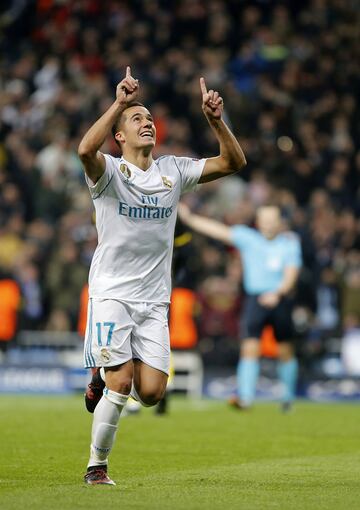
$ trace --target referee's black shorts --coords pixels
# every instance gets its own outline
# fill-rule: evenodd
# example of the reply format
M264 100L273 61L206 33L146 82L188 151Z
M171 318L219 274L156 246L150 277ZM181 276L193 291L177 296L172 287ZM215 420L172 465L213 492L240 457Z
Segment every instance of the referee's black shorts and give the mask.
M259 304L258 299L259 295L248 295L245 300L241 321L241 333L242 339L249 338L260 338L263 330L264 326L269 325L273 326L275 338L280 342L292 341L294 334L294 330L292 320L293 301L288 298L282 298L277 306L273 308L267 308Z

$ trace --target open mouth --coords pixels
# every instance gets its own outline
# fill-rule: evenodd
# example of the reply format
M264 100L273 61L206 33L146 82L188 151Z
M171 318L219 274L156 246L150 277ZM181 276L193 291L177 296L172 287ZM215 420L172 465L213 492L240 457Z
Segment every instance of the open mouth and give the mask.
M141 133L140 136L140 137L145 138L153 138L153 133L150 131L145 131Z

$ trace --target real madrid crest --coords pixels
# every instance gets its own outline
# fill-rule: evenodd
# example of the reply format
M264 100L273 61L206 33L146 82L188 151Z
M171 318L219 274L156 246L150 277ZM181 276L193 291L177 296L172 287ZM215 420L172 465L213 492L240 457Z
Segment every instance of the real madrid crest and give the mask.
M120 170L123 175L128 179L131 177L131 171L126 164L122 163L121 165L120 163Z
M109 352L106 348L102 348L100 352L101 352L101 358L104 363L105 363L109 362L111 357Z
M173 184L166 176L162 176L162 180L165 186L169 188L170 189L174 188L173 187Z

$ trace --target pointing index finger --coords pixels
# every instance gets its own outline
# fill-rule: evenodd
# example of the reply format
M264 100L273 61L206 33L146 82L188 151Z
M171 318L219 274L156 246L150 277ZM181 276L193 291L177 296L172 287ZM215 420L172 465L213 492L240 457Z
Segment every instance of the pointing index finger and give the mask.
M131 76L131 70L130 66L127 66L126 71L126 78L132 77Z
M205 80L202 76L200 79L200 85L201 91L203 95L207 94L207 90L205 82Z

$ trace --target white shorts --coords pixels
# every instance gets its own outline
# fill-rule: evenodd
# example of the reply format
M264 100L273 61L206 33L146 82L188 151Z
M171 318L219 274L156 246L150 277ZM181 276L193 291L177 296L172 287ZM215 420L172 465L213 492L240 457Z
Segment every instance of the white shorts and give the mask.
M88 317L84 346L84 364L85 368L98 367L108 367L120 365L132 359L138 359L150 366L167 374L169 373L170 355L170 348L168 322L168 305L160 303L133 303L110 299L89 298Z

